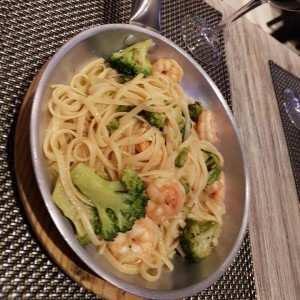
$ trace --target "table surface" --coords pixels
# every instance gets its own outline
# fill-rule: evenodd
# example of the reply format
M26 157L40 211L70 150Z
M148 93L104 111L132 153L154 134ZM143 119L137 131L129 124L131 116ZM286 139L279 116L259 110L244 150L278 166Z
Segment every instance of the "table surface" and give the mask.
M249 166L251 185L251 201L249 221L249 229L256 286L257 298L265 300L270 299L299 299L300 295L300 221L299 202L279 111L269 66L269 59L300 78L300 57L243 17L232 24L225 30L226 52L226 59L230 80L231 96L233 111L245 148ZM234 11L220 0L206 0L206 2L222 12L225 17Z
M227 27L224 33L226 42L226 56L229 74L233 108L233 112L244 143L249 164L251 184L251 203L249 224L255 279L258 299L299 299L300 295L300 218L298 197L277 102L268 62L272 60L286 70L300 77L300 57L285 46L267 34L258 27L243 17ZM225 18L232 12L231 8L218 0L207 0L208 3L223 13Z

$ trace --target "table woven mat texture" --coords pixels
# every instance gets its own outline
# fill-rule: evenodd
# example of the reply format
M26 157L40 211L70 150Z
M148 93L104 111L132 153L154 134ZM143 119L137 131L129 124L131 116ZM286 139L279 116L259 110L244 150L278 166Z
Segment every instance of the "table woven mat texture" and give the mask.
M69 39L83 30L96 26L108 23L128 23L132 3L128 0L103 1L99 0L64 0L60 1L50 0L0 0L0 136L0 270L0 299L102 299L70 279L51 259L41 245L28 222L16 185L14 170L13 144L15 128L20 107L26 92L36 73L47 60ZM249 232L247 231L240 250L233 263L219 281L197 295L186 298L190 300L203 299L256 299L256 294L251 252ZM186 50L181 37L180 28L180 21L186 13L199 13L210 22L217 23L222 17L220 13L200 0L167 0L162 2L162 34ZM204 67L207 72L217 85L231 108L229 80L227 70L223 42L222 46L223 56L219 64L212 67Z
M286 112L284 104L284 100L283 91L287 88L294 89L300 96L300 78L297 77L284 69L272 61L269 61L269 65L273 82L274 87L279 109L281 118L286 140L295 181L299 202L300 202L300 142L300 130L293 125Z

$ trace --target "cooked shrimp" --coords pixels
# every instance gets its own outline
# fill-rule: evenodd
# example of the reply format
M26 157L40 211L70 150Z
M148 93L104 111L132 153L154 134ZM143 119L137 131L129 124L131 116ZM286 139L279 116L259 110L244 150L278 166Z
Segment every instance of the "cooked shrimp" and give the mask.
M140 143L136 144L135 149L136 147L136 151L141 152L145 151L150 145L150 142L146 140Z
M225 191L225 187L224 174L223 171L220 175L219 179L210 185L207 185L204 191L209 197L219 202L220 202L224 201Z
M185 191L182 185L178 180L174 179L162 178L158 178L149 184L146 191L149 198L148 204L146 210L146 215L152 219L153 221L157 223L166 218L169 218L178 214L183 207L185 200Z
M142 142L135 145L135 147L136 151L140 153L146 150L150 147L150 142L146 140ZM155 155L151 157L152 162L156 165L160 163L163 158L163 150L160 148Z
M196 129L200 138L201 139L206 140L212 143L216 142L218 139L218 134L215 121L215 116L212 110L208 109L206 109L201 112L198 117Z
M136 220L134 225L131 230L124 233L118 233L118 234L114 241L110 242L109 241L107 245L113 255L118 261L123 254L122 263L134 264L139 262L139 257L145 256L153 252L157 246L158 240L158 227L151 219L146 216L145 218Z
M153 63L153 74L164 74L169 77L172 81L177 83L181 80L183 75L183 71L182 69L176 61L172 59L159 59Z

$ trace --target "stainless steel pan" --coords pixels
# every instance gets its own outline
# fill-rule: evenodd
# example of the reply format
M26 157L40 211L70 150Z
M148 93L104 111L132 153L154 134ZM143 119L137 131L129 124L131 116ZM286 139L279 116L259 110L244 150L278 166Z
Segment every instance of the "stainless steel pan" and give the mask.
M53 57L46 68L39 83L33 102L30 129L30 140L34 170L40 190L50 215L64 238L81 260L101 277L122 289L137 295L153 299L176 299L195 294L213 284L228 268L237 254L243 239L247 226L249 206L249 178L244 151L235 121L222 95L214 83L197 62L181 49L159 33L160 29L160 13L161 1L153 0L136 1L133 4L132 17L129 25L123 24L114 24L99 26L82 32L66 43ZM42 142L46 131L48 116L47 103L51 92L50 85L56 83L68 83L71 77L89 62L97 57L106 57L113 52L123 48L129 43L147 39L151 38L156 45L155 50L151 54L151 59L155 60L160 57L173 58L183 67L184 73L182 85L188 95L202 102L216 113L220 137L220 141L217 146L224 156L225 160L226 188L225 192L227 212L224 218L223 230L218 245L211 255L199 263L193 263L179 257L174 258L175 268L173 272L165 271L158 282L152 283L147 282L138 276L131 276L120 273L116 270L102 257L98 255L92 246L85 249L80 246L76 240L71 226L52 201L51 194L51 180L42 151Z

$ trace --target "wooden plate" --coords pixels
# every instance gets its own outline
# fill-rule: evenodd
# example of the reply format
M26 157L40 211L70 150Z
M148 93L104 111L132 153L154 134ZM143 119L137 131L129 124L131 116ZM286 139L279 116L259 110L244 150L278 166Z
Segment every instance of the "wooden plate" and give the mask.
M57 265L71 278L78 283L95 294L109 300L114 300L118 299L127 300L139 300L144 299L123 291L99 277L92 271L79 259L59 233L47 210L43 200L41 196L36 182L31 159L29 137L29 131L30 115L33 97L38 83L45 66L37 73L26 94L21 107L16 129L14 154L15 158L15 168L17 181L20 194L23 204L29 220L36 234L43 246Z

